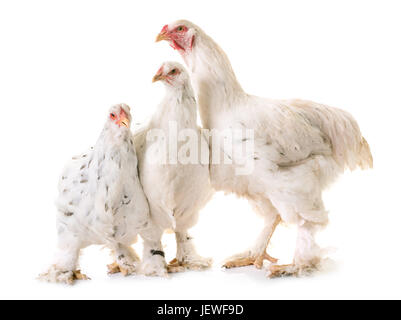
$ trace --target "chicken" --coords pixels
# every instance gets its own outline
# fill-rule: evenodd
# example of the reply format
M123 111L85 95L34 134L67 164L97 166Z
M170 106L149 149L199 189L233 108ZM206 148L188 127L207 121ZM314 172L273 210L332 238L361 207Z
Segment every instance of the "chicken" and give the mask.
M77 269L78 258L81 249L93 244L105 245L111 248L116 262L114 269L118 269L125 275L135 272L140 261L134 250L130 247L136 240L138 233L145 239L144 252L144 263L152 265L154 269L165 270L165 260L159 253L162 249L160 241L160 234L150 218L148 203L139 180L137 168L137 159L130 127L131 118L130 109L126 104L112 106L109 112L105 126L95 146L82 155L73 158L64 170L59 182L59 196L57 202L58 213L57 218L58 248L54 263L40 278L52 282L63 282L72 284L75 279L89 279Z
M373 167L373 160L369 147L353 117L345 111L310 101L300 100L275 100L262 98L246 94L237 80L227 56L217 44L196 25L188 21L180 20L164 26L155 41L165 40L180 53L190 71L198 101L203 128L215 130L211 146L226 138L227 131L250 130L251 136L240 139L232 139L231 163L212 164L210 168L212 186L217 190L234 193L247 198L253 207L264 219L264 227L256 243L251 249L232 258L225 264L226 268L252 265L261 268L265 259L276 261L266 254L266 249L276 226L281 221L297 225L298 232L296 249L293 261L290 265L281 265L271 264L269 268L269 276L296 275L312 272L320 267L323 253L315 240L316 231L324 227L328 221L328 215L322 200L322 191L346 169L354 170L358 167L364 169ZM211 148L212 157L227 154L227 149L221 148ZM244 159L248 169L244 172L239 170L244 167ZM253 148L246 147L251 140Z
M172 62L165 62L154 77L153 82L160 81L165 85L166 93L157 110L147 125L135 135L134 142L137 149L140 177L146 195L148 199L152 218L158 226L164 230L174 230L177 244L177 250L176 257L169 266L169 272L176 272L188 269L203 269L211 266L211 259L201 257L197 253L192 239L187 230L196 224L199 212L209 200L213 194L209 178L208 155L209 151L206 139L202 135L197 124L197 107L188 73L182 65Z

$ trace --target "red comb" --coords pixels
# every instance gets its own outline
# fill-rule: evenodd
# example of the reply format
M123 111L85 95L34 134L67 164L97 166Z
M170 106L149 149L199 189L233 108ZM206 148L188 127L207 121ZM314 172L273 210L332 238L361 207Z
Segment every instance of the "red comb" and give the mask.
M164 33L168 31L168 25L166 25L162 28L161 32Z
M163 64L158 70L156 74L162 74L163 70Z

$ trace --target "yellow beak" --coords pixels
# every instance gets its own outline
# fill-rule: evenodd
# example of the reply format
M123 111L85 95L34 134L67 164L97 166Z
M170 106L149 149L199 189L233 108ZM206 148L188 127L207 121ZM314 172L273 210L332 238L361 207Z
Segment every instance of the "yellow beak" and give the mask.
M131 127L130 126L130 122L128 118L125 116L123 114L117 123L119 123L117 124L121 126L122 125L126 127L127 128Z
M160 74L157 74L153 77L152 82L152 83L165 79L165 76L164 75L159 73Z
M156 42L159 42L163 40L169 40L168 34L164 32L161 32L161 34L160 32L156 38Z

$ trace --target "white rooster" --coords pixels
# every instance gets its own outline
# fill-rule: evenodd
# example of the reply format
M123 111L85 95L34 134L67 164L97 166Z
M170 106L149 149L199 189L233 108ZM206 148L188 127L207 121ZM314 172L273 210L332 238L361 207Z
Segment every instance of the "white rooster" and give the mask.
M145 240L144 251L144 263L151 265L153 269L165 270L165 261L161 254L162 250L158 230L150 219L148 203L139 180L137 168L137 159L130 129L131 116L129 107L124 104L112 106L108 114L105 126L95 146L80 156L74 157L64 170L59 182L59 196L57 202L58 213L57 217L58 249L54 263L46 273L42 274L40 278L53 282L63 282L71 284L75 280L88 278L77 270L78 257L81 249L93 244L107 245L112 250L116 263L113 267L118 269L125 275L135 272L139 261L138 256L130 246L135 242L139 233Z
M188 234L187 230L196 224L199 212L213 195L209 177L208 156L208 146L197 125L197 107L188 73L182 65L172 62L165 62L154 77L153 82L160 81L165 85L166 94L152 118L143 130L135 134L134 142L137 149L140 177L146 195L148 199L152 218L158 226L164 230L169 229L175 231L177 246L177 252L176 257L169 266L169 272L183 271L185 269L203 269L211 266L211 259L201 257L197 254L192 239ZM201 144L205 146L204 151L206 155L205 165L200 162L202 154L197 154ZM192 141L192 148L187 148Z
M234 140L233 147L232 164L211 165L211 180L214 188L246 197L258 213L264 217L265 225L257 243L248 251L234 257L225 264L227 268L254 264L257 268L261 268L265 259L275 262L265 251L276 226L281 220L296 224L298 228L297 244L293 262L289 265L270 265L270 276L296 275L316 269L321 262L322 252L314 240L316 230L328 223L328 215L322 200L322 190L347 168L352 170L358 167L363 169L372 167L373 162L368 143L361 135L358 125L351 115L342 110L305 100L279 100L265 99L247 94L238 82L226 55L220 47L196 25L188 21L180 20L164 26L156 41L167 40L174 49L178 50L190 70L197 95L201 118L204 128L221 130L252 129L254 133L254 152L246 154L247 159L253 161L254 169L249 175L237 175L235 170L243 160L234 156L243 149L247 139ZM223 133L219 139L223 139Z

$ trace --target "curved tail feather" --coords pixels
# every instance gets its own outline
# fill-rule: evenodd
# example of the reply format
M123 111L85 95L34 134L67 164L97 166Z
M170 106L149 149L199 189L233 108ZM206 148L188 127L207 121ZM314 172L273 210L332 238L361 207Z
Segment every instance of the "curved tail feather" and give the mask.
M290 103L301 110L313 126L318 127L323 134L330 139L332 145L333 157L343 170L347 168L354 170L358 167L362 169L368 169L373 167L373 159L368 142L362 135L355 119L347 112L343 110L316 103L311 101L299 100L294 100Z

